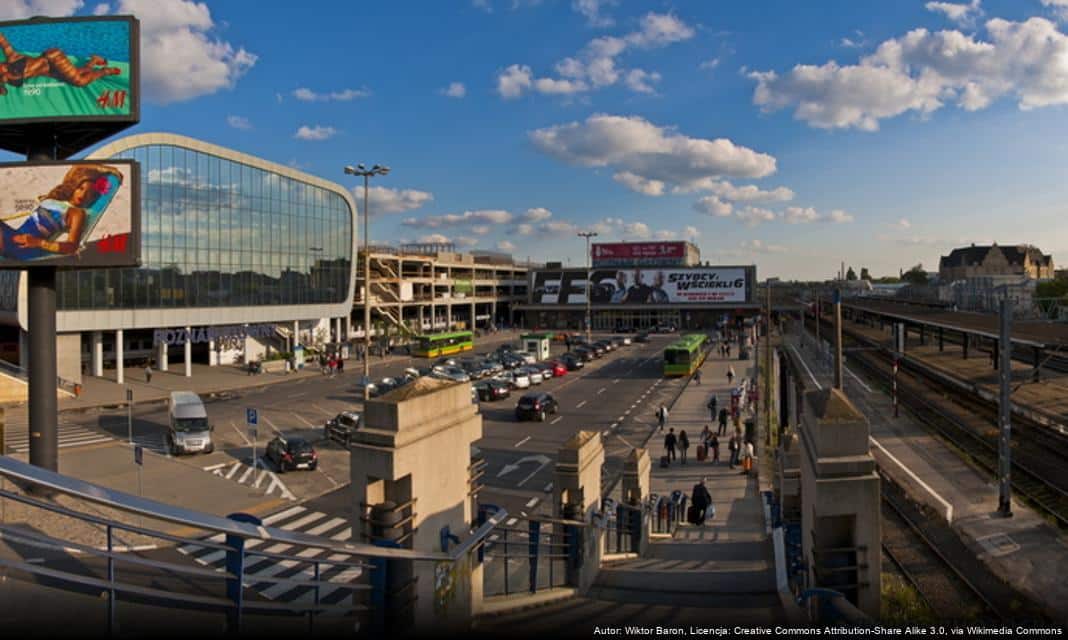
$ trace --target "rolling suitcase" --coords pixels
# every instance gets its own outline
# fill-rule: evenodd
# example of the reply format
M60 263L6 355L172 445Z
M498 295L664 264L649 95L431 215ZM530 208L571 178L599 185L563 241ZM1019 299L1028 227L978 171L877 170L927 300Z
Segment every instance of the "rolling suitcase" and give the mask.
M666 456L661 456L660 461L660 467L663 468L668 468L670 464L670 460L669 456L664 455Z
M707 458L707 447L703 445L698 445L696 449L696 456L698 461L705 461Z
M699 522L700 511L697 507L693 505L689 505L687 509L687 521L691 524L698 524Z

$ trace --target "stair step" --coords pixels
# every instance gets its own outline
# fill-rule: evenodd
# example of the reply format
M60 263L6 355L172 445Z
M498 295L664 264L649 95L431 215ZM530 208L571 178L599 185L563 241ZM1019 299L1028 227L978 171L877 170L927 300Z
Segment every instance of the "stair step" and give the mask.
M751 542L747 541L691 542L683 542L669 541L651 543L646 554L648 558L672 560L731 561L770 561L773 557L773 548L769 541Z
M781 602L777 593L765 591L747 593L743 592L727 593L695 593L683 591L676 591L632 589L594 585L588 592L586 598L619 603L698 608L712 610L722 610L723 614L732 618L736 616L743 617L746 611L756 614L755 618L766 624L781 610Z
M697 563L654 560L646 560L621 566L608 567L600 570L595 581L596 586L657 591L662 590L695 593L728 593L774 591L775 587L774 569L766 562Z

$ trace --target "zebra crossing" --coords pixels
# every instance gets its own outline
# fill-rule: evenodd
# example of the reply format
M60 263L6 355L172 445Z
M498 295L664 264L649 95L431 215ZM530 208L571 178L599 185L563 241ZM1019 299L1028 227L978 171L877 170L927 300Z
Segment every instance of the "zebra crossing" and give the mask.
M319 579L338 586L320 585L320 604L337 604L352 594L352 590L346 587L362 575L362 569L331 564L339 562L355 562L359 559L342 552L319 558L328 552L319 548L306 547L293 554L294 545L283 543L274 544L258 550L268 541L255 539L246 542L245 550L257 550L274 554L290 554L294 559L281 560L277 558L250 556L246 557L245 584L270 600L308 604L314 603L314 591L312 587L281 582L264 582L266 578L310 581L315 579L314 567L309 561L320 559L324 561L319 567ZM347 519L330 515L319 511L310 511L301 506L295 506L261 519L263 525L325 537L335 541L344 542L351 540L352 530ZM177 549L201 565L220 571L225 571L226 551L189 543ZM205 538L208 542L221 543L225 541L224 533Z
M103 443L120 442L125 442L127 438L117 438L107 433L70 423L59 423L58 428L58 448L71 448ZM15 431L6 433L6 448L12 453L18 454L27 453L30 449L30 440L28 427L25 431ZM163 434L159 433L135 435L133 439L135 445L138 445L162 455L167 455L167 450Z
M295 496L273 471L269 470L259 457L253 465L249 465L239 460L237 461L219 463L203 467L204 470L216 475L256 489L264 488L264 495L272 495L277 491L279 497L290 500L296 500Z

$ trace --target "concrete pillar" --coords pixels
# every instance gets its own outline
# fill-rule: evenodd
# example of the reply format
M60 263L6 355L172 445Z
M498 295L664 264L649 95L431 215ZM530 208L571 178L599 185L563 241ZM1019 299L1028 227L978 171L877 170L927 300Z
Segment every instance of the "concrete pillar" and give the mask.
M417 308L418 317L417 334L423 334L425 331L423 327L424 323L424 307L421 303Z
M482 419L471 399L469 386L425 377L408 385L403 399L376 398L366 402L365 425L354 433L350 449L351 524L359 542L368 542L382 533L364 519L371 517L371 506L392 503L398 518L410 518L398 533L406 536L400 546L422 552L440 552L444 528L464 541L473 522L469 468L472 443L482 438ZM451 567L437 563L391 560L386 574L400 577L407 585L414 579L415 610L403 611L401 607L389 609L417 634L468 630L472 616L478 613L483 599L483 568L473 551ZM440 579L435 574L445 568L453 579L445 594L436 591Z
M801 444L796 430L792 430L785 435L780 445L776 462L775 484L774 488L780 500L782 517L784 521L795 521L800 518L802 505L801 476Z
M293 321L292 336L290 348L291 351L295 349L298 344L300 344L299 335L299 320Z
M156 358L157 362L157 367L159 371L164 372L168 371L169 367L169 345L165 342L161 342L157 346L157 354Z
M340 342L343 340L342 331L342 318L338 316L335 320L334 342Z
M184 351L185 377L192 377L192 327L186 327L186 341L184 347Z
M470 306L470 324L467 330L474 330L477 325L477 321L476 316L477 314L476 303L472 302Z
M490 316L491 318L490 322L494 325L498 324L497 317L497 306L496 297L491 301L491 305Z
M208 346L209 352L209 366L218 366L219 362L219 354L216 348L216 344L215 340L209 340Z
M601 516L601 475L605 457L605 453L600 432L588 431L578 431L559 451L554 473L553 488L553 514L555 518L593 523ZM575 529L573 533L584 535L579 566L568 568L568 585L577 588L582 594L591 586L599 570L604 548L603 530L596 525L582 529Z
M92 375L98 377L103 377L103 336L101 331L94 331L91 335L91 366Z
M841 592L862 611L874 619L879 619L881 604L881 509L880 481L869 445L870 428L868 422L839 388L808 392L805 399L810 411L799 437L805 452L800 456L802 549L810 586L834 589ZM852 571L835 570L841 567L857 567Z
M453 322L452 307L451 303L446 305L445 327L444 330L449 332L452 328Z
M115 354L116 376L116 382L119 384L124 384L124 333L122 329L116 330L115 339Z

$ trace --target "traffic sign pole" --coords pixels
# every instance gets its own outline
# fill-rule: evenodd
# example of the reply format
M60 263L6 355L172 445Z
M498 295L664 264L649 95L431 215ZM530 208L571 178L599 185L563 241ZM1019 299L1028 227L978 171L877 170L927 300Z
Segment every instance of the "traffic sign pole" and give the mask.
M256 409L252 408L246 408L246 421L249 435L252 439L252 461L251 465L254 470L257 465L257 459L256 454L258 435L258 413Z
M126 392L126 398L128 410L128 439L130 444L133 445L132 428L132 416L133 396L133 392L131 388L127 387Z
M139 445L134 447L134 460L137 467L138 496L143 498L143 476L142 472L143 466L143 447L139 446ZM144 522L143 516L139 517L140 524L143 528Z

